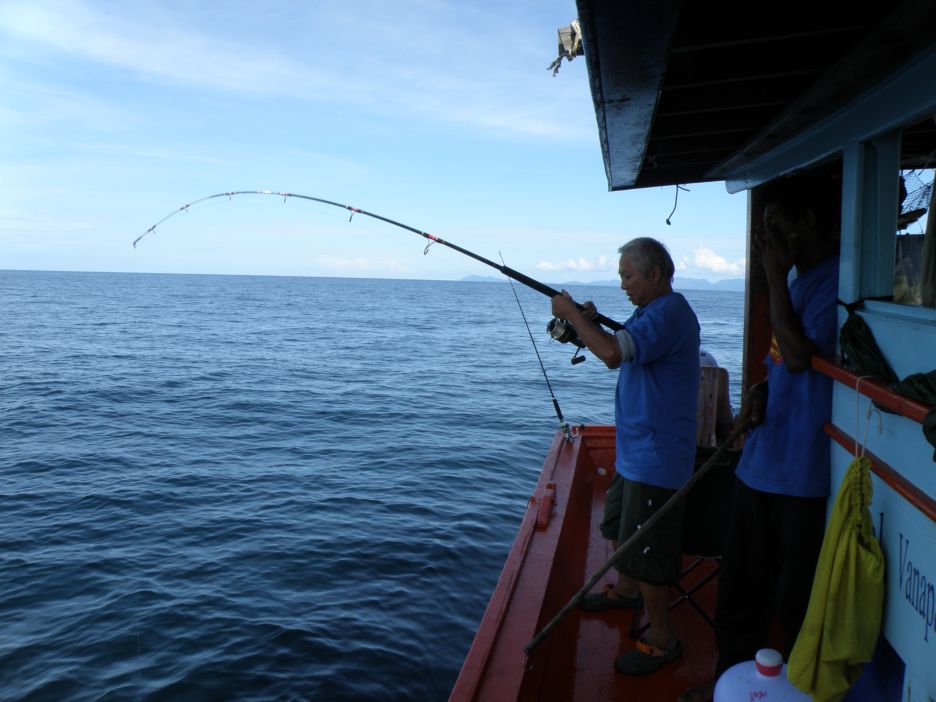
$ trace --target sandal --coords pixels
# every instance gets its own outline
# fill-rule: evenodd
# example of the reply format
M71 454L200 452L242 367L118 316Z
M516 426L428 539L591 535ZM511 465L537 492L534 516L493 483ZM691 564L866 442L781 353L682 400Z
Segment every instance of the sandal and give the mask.
M586 594L580 603L580 608L588 612L599 612L617 608L636 609L640 603L640 595L630 597L620 594L615 590L613 585L609 583L605 585L603 591L596 593L592 593Z
M662 649L652 645L639 638L634 649L615 659L614 666L618 672L628 675L641 675L653 673L666 663L673 661L680 657L682 650L679 640L670 649Z

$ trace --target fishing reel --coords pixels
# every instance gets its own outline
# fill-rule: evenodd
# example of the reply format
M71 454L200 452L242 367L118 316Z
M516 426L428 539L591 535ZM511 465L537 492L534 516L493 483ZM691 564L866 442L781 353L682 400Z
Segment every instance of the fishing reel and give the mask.
M584 362L587 358L579 353L586 346L580 339L575 329L568 321L557 318L553 318L547 325L546 329L551 338L561 343L570 343L577 347L573 356L570 361L574 365Z

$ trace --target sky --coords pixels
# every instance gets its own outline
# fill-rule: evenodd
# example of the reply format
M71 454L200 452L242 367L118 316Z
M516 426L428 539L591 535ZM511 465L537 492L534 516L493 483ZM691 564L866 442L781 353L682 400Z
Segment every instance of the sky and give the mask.
M0 269L367 277L451 280L497 272L437 244L424 255L426 241L409 232L332 207L296 199L256 196L210 199L170 218L133 248L132 241L166 215L199 198L228 191L260 189L298 193L352 205L416 227L546 282L611 280L616 278L618 246L637 236L657 237L670 248L679 276L715 280L744 276L746 194L728 195L722 183L688 185L668 226L675 187L608 193L584 58L564 63L555 78L547 68L557 54L557 29L575 18L574 0L515 0L507 3L434 0L241 2L56 0L0 1Z

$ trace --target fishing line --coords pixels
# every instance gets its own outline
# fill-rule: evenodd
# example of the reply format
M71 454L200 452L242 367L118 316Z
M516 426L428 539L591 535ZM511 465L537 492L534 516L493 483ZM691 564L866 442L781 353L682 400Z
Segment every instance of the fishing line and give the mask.
M560 428L565 436L567 442L571 444L573 440L571 429L567 421L565 420L555 394L553 390L544 364L540 355L533 335L515 287L512 280L508 277L508 281L517 303L544 377L559 423ZM502 253L499 252L502 262L505 265Z
M351 212L349 222L357 214L375 219L414 233L428 240L423 254L427 254L433 244L440 244L469 257L499 271L506 276L551 298L559 294L559 291L509 267L497 263L432 234L392 219L352 206L321 198L294 193L265 190L245 190L220 193L201 198L186 204L171 212L154 224L133 241L134 249L144 237L156 230L158 226L178 213L189 210L192 206L211 199L225 197L229 199L241 195L258 195L282 197L284 202L290 197L337 207ZM622 329L623 325L598 313L595 321L613 331Z

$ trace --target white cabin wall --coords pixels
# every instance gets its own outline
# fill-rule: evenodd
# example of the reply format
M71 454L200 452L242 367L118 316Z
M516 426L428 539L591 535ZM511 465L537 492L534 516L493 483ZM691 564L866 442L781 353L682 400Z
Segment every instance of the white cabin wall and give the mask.
M910 688L919 700L936 696L936 546L936 524L880 479L873 475L874 493L871 510L887 564L884 633L906 665L905 692ZM847 145L843 151L843 183L841 269L839 295L844 302L892 294L900 144L899 131L870 140ZM936 495L936 464L933 460L933 447L926 441L919 423L903 417L873 410L870 399L837 382L833 394L832 422L928 495ZM936 310L868 300L860 313L871 329L882 352L899 378L936 369ZM832 486L835 493L854 457L851 452L832 442ZM839 324L843 324L848 314L839 308Z

